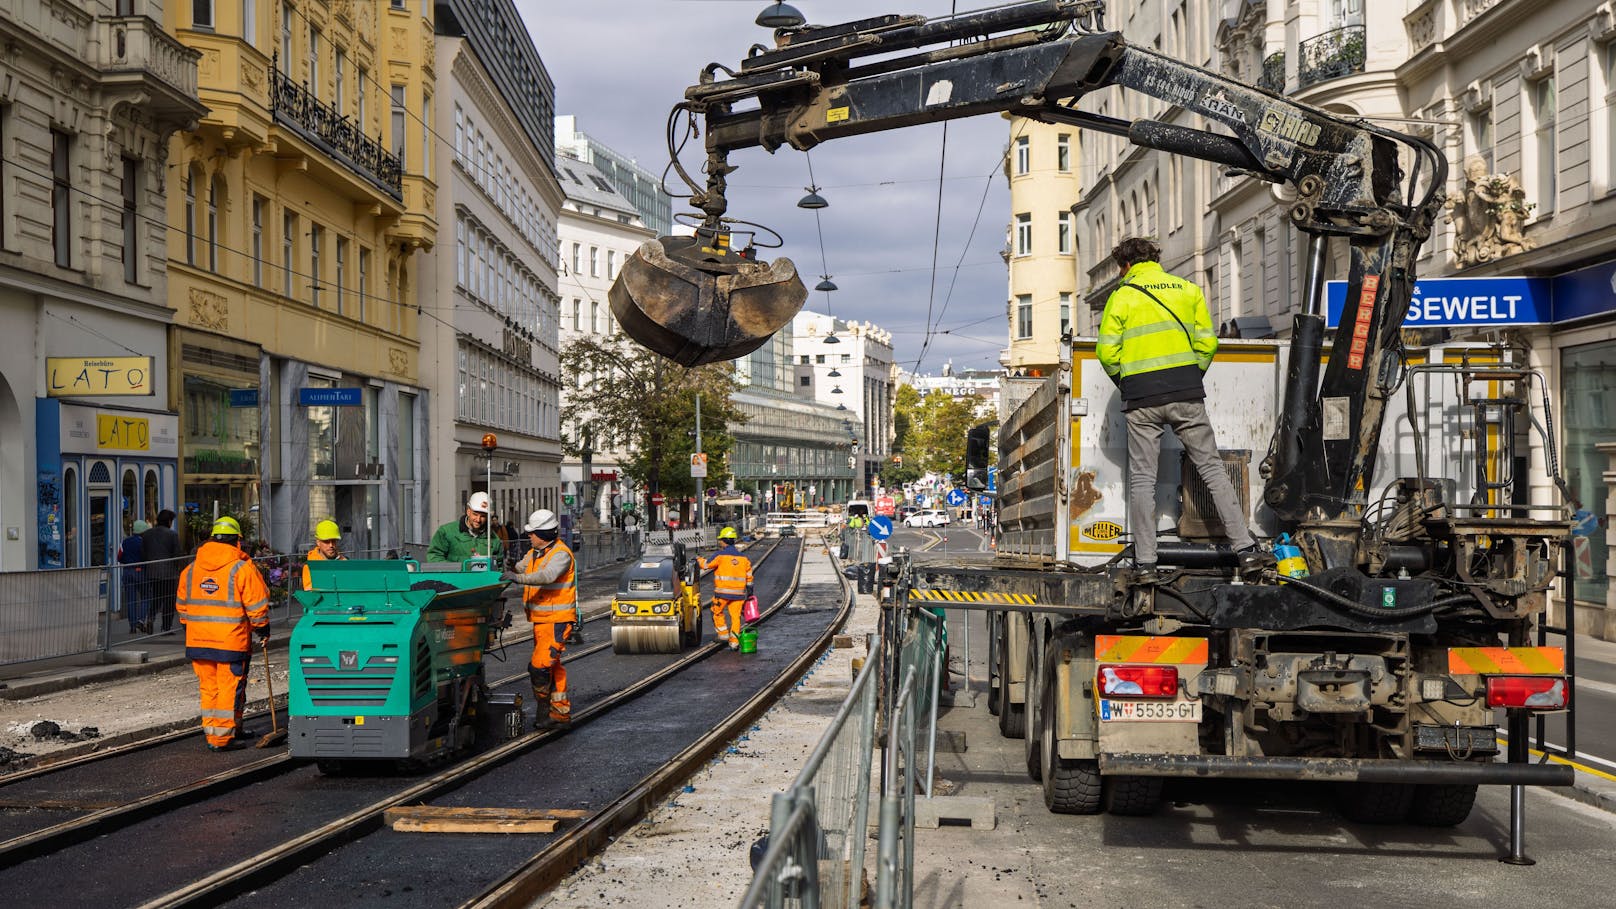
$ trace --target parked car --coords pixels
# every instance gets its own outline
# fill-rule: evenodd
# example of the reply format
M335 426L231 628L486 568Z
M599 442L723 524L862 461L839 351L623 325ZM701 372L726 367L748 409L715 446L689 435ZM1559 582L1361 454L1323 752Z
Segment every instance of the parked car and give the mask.
M951 521L946 511L935 509L929 509L916 512L904 519L903 524L908 527L936 527L947 526Z

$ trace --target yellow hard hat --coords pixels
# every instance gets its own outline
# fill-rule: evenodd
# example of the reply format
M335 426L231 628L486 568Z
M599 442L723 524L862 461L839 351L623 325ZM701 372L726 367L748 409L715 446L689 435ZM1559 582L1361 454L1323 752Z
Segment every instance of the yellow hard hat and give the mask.
M738 539L738 533L735 528L727 526L718 531L718 539L725 540Z
M242 533L241 528L237 520L229 516L222 516L215 520L210 531L210 535L231 535L239 537Z
M341 536L340 529L335 521L327 519L318 522L315 528L315 539L318 541L327 541L340 540Z

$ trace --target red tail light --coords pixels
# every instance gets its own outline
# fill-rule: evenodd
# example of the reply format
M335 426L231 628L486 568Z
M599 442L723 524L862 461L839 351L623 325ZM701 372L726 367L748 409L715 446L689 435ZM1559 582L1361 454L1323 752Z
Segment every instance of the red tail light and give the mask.
M1171 698L1176 696L1178 689L1178 669L1169 665L1133 666L1101 665L1097 674L1102 694L1109 697Z
M1492 676L1487 678L1487 703L1489 707L1521 708L1533 710L1556 710L1565 708L1570 700L1566 677L1560 676Z

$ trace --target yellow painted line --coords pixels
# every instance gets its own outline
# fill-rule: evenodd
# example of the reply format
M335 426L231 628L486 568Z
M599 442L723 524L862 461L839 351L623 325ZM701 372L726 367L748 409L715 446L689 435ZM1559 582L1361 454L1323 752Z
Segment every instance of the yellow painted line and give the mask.
M1538 749L1528 748L1528 753L1534 756L1542 757L1554 763L1569 766L1580 772L1584 772L1612 782L1616 782L1616 774L1609 773L1559 756L1551 752L1545 752ZM1501 747L1507 748L1507 739L1500 736L1496 740Z

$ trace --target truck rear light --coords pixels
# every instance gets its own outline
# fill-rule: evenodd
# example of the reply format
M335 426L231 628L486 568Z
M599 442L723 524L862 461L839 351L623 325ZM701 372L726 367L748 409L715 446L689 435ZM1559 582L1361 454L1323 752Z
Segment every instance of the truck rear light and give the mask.
M1166 665L1132 666L1102 665L1098 670L1101 693L1109 697L1171 698L1177 696L1179 676L1176 666Z
M1566 708L1569 698L1567 679L1562 676L1489 676L1486 681L1488 707L1520 708L1532 710L1556 710Z

